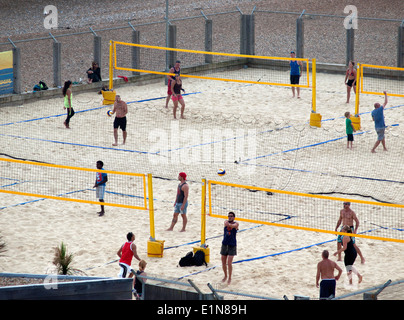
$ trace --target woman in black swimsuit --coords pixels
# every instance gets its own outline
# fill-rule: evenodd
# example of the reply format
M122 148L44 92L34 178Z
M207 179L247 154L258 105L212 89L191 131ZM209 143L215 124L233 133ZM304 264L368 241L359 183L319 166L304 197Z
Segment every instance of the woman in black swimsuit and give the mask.
M172 80L171 83L172 96L171 98L174 104L173 115L174 115L174 119L178 119L176 117L176 112L178 107L178 103L182 104L181 105L181 108L180 113L181 111L180 117L181 119L185 119L184 115L185 103L183 98L181 94L181 91L185 91L182 87L182 81L179 75L178 74L175 76L175 80Z
M354 246L354 241L353 237L348 236L344 235L342 239L342 248L335 253L334 252L334 257L344 251L345 254L344 259L344 264L348 273L349 283L352 284L352 272L357 275L359 279L359 283L361 283L362 279L362 277L353 265L357 256L357 252ZM346 225L342 228L341 232L348 233L352 233L352 231L350 227Z

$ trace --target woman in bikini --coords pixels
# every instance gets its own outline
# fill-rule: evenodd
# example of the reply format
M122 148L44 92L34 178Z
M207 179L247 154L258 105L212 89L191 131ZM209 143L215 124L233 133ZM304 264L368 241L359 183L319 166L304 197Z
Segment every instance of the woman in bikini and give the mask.
M346 76L344 82L346 84L347 88L347 102L345 103L349 103L350 99L350 95L352 87L353 87L354 93L356 93L356 71L354 68L354 62L350 61L349 64L348 68L346 72Z
M175 80L171 81L172 98L173 104L174 102L174 107L173 111L174 119L178 119L176 117L176 112L178 107L178 103L182 104L181 105L181 111L180 117L181 119L185 119L184 115L185 103L183 98L181 94L181 91L185 91L182 87L182 82L180 77L178 74L175 76Z

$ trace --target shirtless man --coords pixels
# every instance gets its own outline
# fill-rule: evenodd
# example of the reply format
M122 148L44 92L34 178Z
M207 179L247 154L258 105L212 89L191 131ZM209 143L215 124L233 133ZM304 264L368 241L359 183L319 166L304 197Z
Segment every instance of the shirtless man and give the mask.
M118 128L120 127L122 131L123 135L123 144L125 144L127 135L126 128L127 121L126 116L128 112L127 104L123 101L122 101L120 96L116 95L114 106L113 110L111 114L116 114L116 116L114 122L114 137L115 141L112 146L117 146L118 144Z
M337 263L328 259L329 253L326 249L322 253L322 261L319 262L317 266L316 283L316 287L320 289L320 299L328 299L331 295L335 297L336 282L340 277L342 273L342 269L338 265ZM337 269L338 275L334 277L334 269ZM319 284L320 276L322 280L320 284Z
M357 232L359 225L359 221L355 213L350 207L351 202L344 202L343 204L344 208L340 212L340 216L336 226L335 231L338 231L338 229L342 222L342 226L347 225L351 227L352 231L352 233L357 233ZM338 235L337 240L337 250L340 250L342 247L342 235ZM355 243L354 246L361 259L361 264L365 263L365 260L360 250ZM341 253L339 253L338 256L338 261L341 261ZM354 226L354 221L355 223L355 229Z

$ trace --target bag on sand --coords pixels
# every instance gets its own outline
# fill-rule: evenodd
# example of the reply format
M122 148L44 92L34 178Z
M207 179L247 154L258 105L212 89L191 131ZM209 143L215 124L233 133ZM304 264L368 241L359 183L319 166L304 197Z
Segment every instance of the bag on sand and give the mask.
M185 256L180 259L179 264L180 267L191 266L195 265L194 264L193 253L192 251L190 252L188 252Z
M205 261L205 255L204 251L200 250L198 250L194 255L193 260L194 258L194 265L197 266L202 266L204 263L206 267L207 265L207 263Z

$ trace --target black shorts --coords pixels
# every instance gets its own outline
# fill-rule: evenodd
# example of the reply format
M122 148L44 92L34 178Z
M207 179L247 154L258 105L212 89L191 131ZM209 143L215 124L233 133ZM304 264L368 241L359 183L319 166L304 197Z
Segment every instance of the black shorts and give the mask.
M226 245L222 244L220 254L224 256L236 256L237 254L237 246Z
M354 137L353 134L347 134L347 141L354 141Z
M117 117L115 118L113 126L114 126L114 129L118 129L119 127L123 130L121 131L126 131L126 126L127 122L126 115L125 117L119 118Z
M354 85L356 85L356 83L355 79L351 79L353 80L348 80L346 84L347 86L352 87Z
M336 281L335 279L325 279L321 281L320 286L320 299L328 299L330 296L335 297Z
M290 75L290 80L291 84L299 84L300 76L301 75Z

